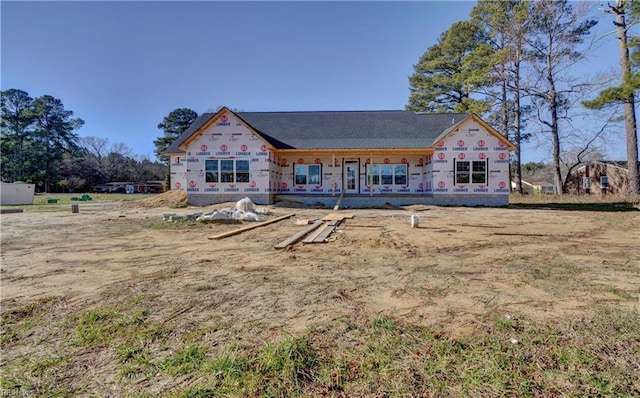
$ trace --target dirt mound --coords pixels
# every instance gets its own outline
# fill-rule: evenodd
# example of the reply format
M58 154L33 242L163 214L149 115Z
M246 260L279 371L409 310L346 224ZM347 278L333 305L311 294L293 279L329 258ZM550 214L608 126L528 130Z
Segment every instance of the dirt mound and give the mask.
M137 201L131 202L131 206L134 207L152 208L159 207L185 207L188 205L187 198L187 192L180 190L172 190L166 192L143 199Z

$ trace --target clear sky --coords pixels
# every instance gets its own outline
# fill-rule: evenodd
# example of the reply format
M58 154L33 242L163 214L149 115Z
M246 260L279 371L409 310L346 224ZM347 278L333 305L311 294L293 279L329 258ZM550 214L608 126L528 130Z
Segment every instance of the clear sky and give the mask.
M118 1L104 2L19 2L1 1L1 89L20 88L34 97L50 93L86 122L78 135L108 138L111 144L124 143L136 153L153 159L153 140L162 134L156 125L175 108L191 108L199 114L223 105L245 111L354 110L404 109L409 95L408 80L418 59L453 22L467 19L475 1L371 2L225 2L207 1L185 2ZM609 52L601 55L591 69L604 70L617 62L617 50L613 37ZM621 142L610 147L611 157L625 158ZM541 160L539 154L524 149L524 160ZM611 30L610 16L603 14L600 24Z

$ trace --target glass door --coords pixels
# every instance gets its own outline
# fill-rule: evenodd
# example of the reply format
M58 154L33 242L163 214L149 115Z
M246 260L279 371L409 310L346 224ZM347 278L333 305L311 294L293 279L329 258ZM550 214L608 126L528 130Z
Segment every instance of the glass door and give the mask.
M345 159L344 163L344 189L345 193L359 193L359 163L357 159Z

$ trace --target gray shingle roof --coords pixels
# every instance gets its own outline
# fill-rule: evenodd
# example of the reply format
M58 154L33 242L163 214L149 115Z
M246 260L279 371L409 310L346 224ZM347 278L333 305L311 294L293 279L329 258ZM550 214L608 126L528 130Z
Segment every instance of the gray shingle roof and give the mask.
M466 118L469 114L418 114L411 111L340 111L296 112L241 112L235 113L274 146L283 149L366 149L423 148L432 146L441 134ZM177 147L194 133L215 114L203 114L167 151L183 152Z

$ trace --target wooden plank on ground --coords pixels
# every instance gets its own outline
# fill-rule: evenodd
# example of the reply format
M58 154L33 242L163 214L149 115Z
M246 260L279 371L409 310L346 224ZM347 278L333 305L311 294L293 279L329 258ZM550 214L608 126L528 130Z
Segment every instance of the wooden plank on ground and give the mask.
M325 222L324 221L321 225L322 227L317 229L317 230L307 236L302 242L302 243L307 244L313 243L314 239L327 227L327 223Z
M295 214L291 213L266 221L261 222L244 227L230 231L207 237L212 240L220 239L238 234L255 228L263 226L283 220L291 217Z
M329 213L329 214L323 217L322 220L325 221L330 221L337 220L341 221L345 219L353 219L354 215L350 213Z
M313 239L312 243L324 243L330 234L334 232L336 228L334 225L328 225L322 230L321 230L320 234Z
M320 220L316 220L313 224L309 225L305 228L292 236L279 243L274 246L275 249L282 249L288 246L296 243L304 237L322 225L324 223Z

